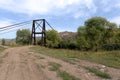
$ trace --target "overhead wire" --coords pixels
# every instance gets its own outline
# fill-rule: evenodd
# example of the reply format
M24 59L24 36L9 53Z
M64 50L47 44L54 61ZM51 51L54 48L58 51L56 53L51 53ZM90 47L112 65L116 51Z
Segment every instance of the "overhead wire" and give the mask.
M12 32L14 32L22 28L24 27L22 27L20 28L16 28L9 30L2 32L0 32L0 34L6 34ZM27 28L27 27L26 26L26 28Z
M15 24L3 27L0 28L1 29L7 28L13 26L24 24L32 21L33 20L28 20L30 21L27 21Z
M0 27L0 34L3 34L8 32L13 31L14 28L14 30L17 29L17 30L21 28L21 25L23 28L23 26L28 24L34 20L28 20L30 21L26 21L24 22L18 23L11 25L3 27ZM52 26L45 20L45 21L50 28L54 30ZM40 25L42 22L40 22L40 23L39 25L36 21L37 26L40 26L42 29L42 26Z
M30 23L30 21L25 21L27 22L24 22L12 25L3 27L0 28L0 32L7 31L12 29L21 27L22 26L26 25Z

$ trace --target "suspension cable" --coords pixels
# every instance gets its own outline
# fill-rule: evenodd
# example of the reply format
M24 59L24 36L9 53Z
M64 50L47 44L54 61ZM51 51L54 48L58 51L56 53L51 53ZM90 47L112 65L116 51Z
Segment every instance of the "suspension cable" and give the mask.
M31 20L29 21L27 21L15 24L3 27L0 28L1 29L2 29L14 26L23 24L33 21Z

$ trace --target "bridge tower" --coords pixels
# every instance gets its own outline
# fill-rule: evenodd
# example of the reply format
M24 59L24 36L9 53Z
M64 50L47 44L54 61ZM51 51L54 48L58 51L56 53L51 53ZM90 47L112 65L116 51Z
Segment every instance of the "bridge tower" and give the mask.
M46 20L44 19L40 19L36 20L33 20L32 25L32 29L31 40L31 44L32 44L36 45L37 43L36 35L39 34L41 34L41 45L44 45L45 47L46 43Z

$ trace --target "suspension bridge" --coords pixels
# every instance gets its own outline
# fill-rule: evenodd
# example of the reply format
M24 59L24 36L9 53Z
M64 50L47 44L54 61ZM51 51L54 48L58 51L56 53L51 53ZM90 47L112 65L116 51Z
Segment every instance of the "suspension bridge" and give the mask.
M11 32L19 29L23 28L23 26L25 26L29 24L29 27L30 25L32 30L31 33L31 41L30 39L31 44L36 45L37 41L37 36L35 35L41 35L41 45L44 45L45 47L46 43L46 30L48 27L53 30L54 30L52 26L44 19L35 19L37 20L32 20L21 22L16 24L8 25L9 26L0 27L0 34L3 34Z

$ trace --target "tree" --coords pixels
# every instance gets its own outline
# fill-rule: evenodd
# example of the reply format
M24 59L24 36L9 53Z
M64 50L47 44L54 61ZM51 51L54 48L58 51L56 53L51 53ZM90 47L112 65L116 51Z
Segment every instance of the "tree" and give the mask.
M115 37L115 43L120 43L120 29L118 29L114 31Z
M117 29L118 25L117 27L117 24L109 22L108 27L109 29L113 30Z
M78 28L78 35L77 42L80 48L87 47L93 50L97 50L98 48L103 47L101 46L105 44L109 45L113 44L115 41L114 36L115 38L115 30L117 29L117 25L114 23L110 23L112 22L106 21L108 20L102 17L93 17L85 21L85 26L82 26Z
M6 42L4 38L2 40L2 45L5 45Z
M86 30L87 35L86 35L88 39L90 42L91 47L94 48L99 47L97 46L103 44L103 43L102 39L103 41L103 37L105 33L105 31L109 25L109 21L106 21L108 20L102 17L93 17L85 21L85 24L87 31Z
M93 17L85 21L85 25L87 28L96 27L94 28L101 30L99 31L103 31L105 27L106 28L109 24L109 22L107 21L108 20L102 17Z
M88 50L89 49L89 45L87 39L86 41L85 37L81 36L82 37L78 37L77 40L77 48L81 50Z
M77 48L82 50L86 50L90 47L89 46L86 34L86 27L84 26L80 26L77 31Z
M30 38L31 34L29 29L21 29L23 30L18 30L16 34L16 43L23 45L26 45L30 43Z
M54 47L52 48L58 47L59 44L61 40L61 38L58 32L54 30L50 30L46 31L47 44L48 47Z
M114 43L115 43L115 38L114 40L115 35L114 31L115 32L117 28L117 25L114 23L109 23L108 27L109 25L108 30L107 28L104 36L108 39L106 39L107 41L106 40L107 44Z

